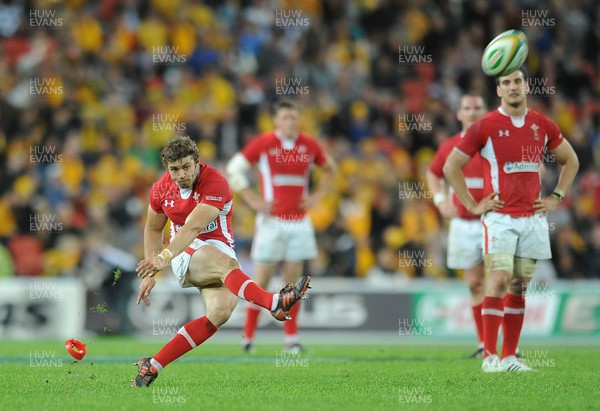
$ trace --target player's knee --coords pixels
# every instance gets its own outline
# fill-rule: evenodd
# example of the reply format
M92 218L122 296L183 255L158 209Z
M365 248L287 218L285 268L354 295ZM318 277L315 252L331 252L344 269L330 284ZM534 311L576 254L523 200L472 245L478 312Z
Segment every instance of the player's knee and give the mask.
M486 287L488 291L500 292L504 292L509 288L510 282L511 277L509 272L504 271L497 271L489 274L487 279L487 283Z
M484 292L484 282L483 278L471 278L468 283L470 291L472 295L478 295Z
M515 257L514 262L514 273L516 277L520 277L530 279L533 277L536 268L537 260L528 258Z
M217 328L221 326L227 322L231 315L233 310L230 306L224 305L220 305L213 307L207 308L206 315L212 324Z
M225 276L234 269L239 268L239 264L238 264L237 260L236 260L225 254L221 254L216 262L220 269L223 275L224 276Z

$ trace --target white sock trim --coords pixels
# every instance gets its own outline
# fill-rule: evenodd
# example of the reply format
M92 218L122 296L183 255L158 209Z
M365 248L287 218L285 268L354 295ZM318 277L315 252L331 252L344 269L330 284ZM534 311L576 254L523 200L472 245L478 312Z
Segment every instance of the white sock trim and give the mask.
M238 292L237 296L242 299L247 300L244 296L244 291L248 284L253 282L250 278L243 283Z
M194 348L197 346L195 342L193 340L191 336L190 336L185 328L185 326L182 326L177 332L183 336L184 336L192 348Z
M150 361L151 365L155 367L157 370L159 372L163 370L163 366L156 360L153 358L151 358Z
M482 315L493 315L503 317L504 315L504 311L500 310L485 308L487 309L482 309L481 312Z
M525 313L525 309L523 308L517 308L505 307L504 309L504 313L507 314L523 314Z

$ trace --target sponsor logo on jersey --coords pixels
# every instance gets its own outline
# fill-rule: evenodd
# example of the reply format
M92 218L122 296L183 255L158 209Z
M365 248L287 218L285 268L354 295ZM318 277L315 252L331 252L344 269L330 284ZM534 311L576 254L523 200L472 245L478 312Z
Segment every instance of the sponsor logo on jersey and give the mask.
M208 195L204 197L206 200L213 201L222 201L223 199L222 197L218 196L212 196Z
M174 200L165 200L164 203L165 206L174 207Z
M218 226L218 224L216 220L214 220L206 226L200 233L200 234L210 232L215 230Z
M499 137L509 137L510 133L508 129L504 129L506 130L499 130Z
M533 172L538 173L539 171L539 163L533 162L508 162L504 164L503 169L505 173Z

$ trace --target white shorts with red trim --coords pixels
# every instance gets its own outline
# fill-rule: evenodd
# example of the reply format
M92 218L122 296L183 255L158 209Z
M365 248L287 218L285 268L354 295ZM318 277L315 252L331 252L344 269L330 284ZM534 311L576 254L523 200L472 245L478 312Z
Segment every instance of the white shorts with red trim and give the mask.
M237 258L234 250L226 244L221 241L213 239L209 239L204 241L196 238L185 251L174 257L171 261L171 268L175 277L183 288L193 287L195 286L188 282L188 269L191 259L191 258L195 251L204 246L211 245L232 258L237 260Z
M483 260L483 251L482 246L483 228L480 219L470 220L459 218L452 218L449 227L448 243L447 266L452 269L465 269L472 268L480 264Z
M312 221L308 215L296 220L288 220L277 217L259 214L256 219L255 230L251 253L251 257L255 261L266 263L275 263L283 261L301 261L313 259L317 256L317 247L314 229Z
M484 255L495 253L507 253L518 257L534 259L538 260L551 258L551 254L549 232L549 226L545 216L538 214L532 216L520 217L515 217L505 214L493 212L488 212L483 216L482 221L484 232L483 243Z

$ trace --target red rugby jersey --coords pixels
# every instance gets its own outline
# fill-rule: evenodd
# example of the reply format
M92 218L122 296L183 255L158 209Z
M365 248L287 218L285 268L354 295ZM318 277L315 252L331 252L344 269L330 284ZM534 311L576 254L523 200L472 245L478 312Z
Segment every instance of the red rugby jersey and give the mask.
M468 164L463 168L463 172L466 182L467 188L477 203L483 198L483 167L480 155L476 153ZM442 143L439 147L429 169L432 173L440 178L444 178L443 167L449 155L453 149L461 140L463 136L462 133L458 133L453 136ZM472 220L479 219L480 217L469 212L459 200L450 187L452 201L457 208L457 214L460 218Z
M308 190L310 171L313 164L320 166L326 162L326 155L319 143L313 138L301 133L293 141L280 138L276 133L272 131L258 136L249 142L241 152L251 164L257 164L260 177L262 197L265 201L272 202L271 215L287 220L296 220L304 216L305 212L301 207L301 202L308 194Z
M500 108L491 112L475 123L468 129L456 148L471 157L479 152L483 160L484 174L484 196L494 192L500 192L499 199L505 201L505 206L497 211L515 217L530 216L535 213L533 202L540 197L541 187L540 169L546 149L554 149L562 143L563 137L558 126L549 118L529 108L524 116L518 117L508 115Z
M234 249L234 238L231 226L233 203L233 196L227 180L218 170L207 164L200 164L199 176L193 188L188 190L183 190L173 181L168 172L164 173L158 181L154 183L150 191L150 206L155 213L165 214L171 221L170 241L185 222L188 216L198 204L206 204L214 206L220 210L219 214L215 220L208 224L197 237L201 240L213 239L221 241Z

